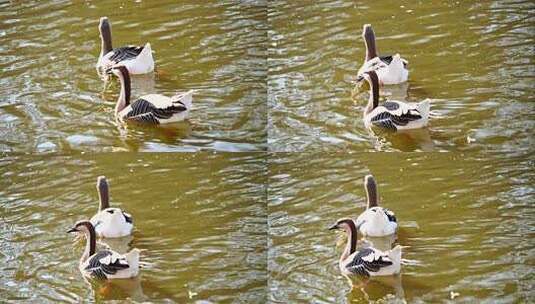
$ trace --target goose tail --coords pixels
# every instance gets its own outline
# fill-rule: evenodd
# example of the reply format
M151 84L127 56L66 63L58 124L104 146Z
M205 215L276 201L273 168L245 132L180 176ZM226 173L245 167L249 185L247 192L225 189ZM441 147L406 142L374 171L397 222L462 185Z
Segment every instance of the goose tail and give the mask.
M400 269L401 267L401 262L402 248L400 245L396 245L388 254L389 257L392 261L394 266L395 266Z
M423 120L427 121L429 117L430 107L430 102L428 98L417 104L418 113L419 112L423 119Z
M179 93L172 97L171 98L173 102L179 101L183 103L189 111L189 109L191 109L193 100L192 96L195 91L196 90L190 90L186 92Z
M139 266L140 250L136 248L134 248L129 252L125 254L125 257L128 263L129 267L129 268L132 272L132 276L136 276L139 270Z

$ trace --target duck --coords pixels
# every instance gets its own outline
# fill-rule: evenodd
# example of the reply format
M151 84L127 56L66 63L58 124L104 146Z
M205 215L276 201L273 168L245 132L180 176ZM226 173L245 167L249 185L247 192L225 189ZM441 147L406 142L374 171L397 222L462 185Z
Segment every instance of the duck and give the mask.
M392 56L379 56L376 47L375 35L371 25L366 23L363 27L362 37L366 48L366 56L363 64L358 72L357 81L361 81L365 72L370 71L374 71L378 74L380 85L394 85L403 83L407 81L409 72L407 68L408 64L408 61L400 57L400 55L396 54Z
M348 236L347 242L344 250L339 260L339 268L343 275L348 276L357 275L363 277L396 275L401 272L401 260L402 248L399 244L390 250L384 251L377 249L370 245L357 250L357 227L352 219L348 218L342 218L329 228L329 230L344 230Z
M383 104L379 105L379 80L376 71L366 71L363 76L368 82L370 86L370 94L368 103L364 109L363 118L366 128L376 127L392 131L397 131L423 128L428 125L430 106L429 98L417 103L408 103L400 101L392 100L385 101Z
M386 208L378 206L378 198L377 185L373 176L374 175L366 175L364 178L364 187L366 191L367 199L367 207L365 211L359 215L355 221L355 224L361 234L365 236L376 237L382 237L392 235L396 233L398 225L397 220L393 212Z
M107 180L105 176L99 176L97 179L97 185L96 185L99 196L99 210L90 220L96 232L97 236L104 238L117 238L131 235L133 228L133 220L131 215L118 208L111 208L109 202L109 188Z
M137 276L139 272L139 262L140 250L135 248L123 255L109 249L96 251L96 233L93 225L90 221L84 220L76 223L73 228L67 231L69 233L82 233L86 239L86 244L85 249L79 261L79 270L85 278L91 278L103 280L132 278Z
M107 17L100 17L99 29L101 41L101 51L96 66L98 75L108 75L103 73L116 64L120 64L126 66L131 74L145 74L154 71L154 60L152 55L152 51L150 43L147 43L143 46L126 46L113 49L112 45L111 30L111 25Z
M127 67L123 65L118 65L111 68L111 71L119 78L121 85L121 91L115 109L115 115L118 121L123 123L132 122L143 124L152 124L150 125L178 122L186 119L192 107L192 97L194 90L190 90L184 93L180 93L172 97L169 97L158 94L150 94L142 96L130 103L131 87L131 81Z

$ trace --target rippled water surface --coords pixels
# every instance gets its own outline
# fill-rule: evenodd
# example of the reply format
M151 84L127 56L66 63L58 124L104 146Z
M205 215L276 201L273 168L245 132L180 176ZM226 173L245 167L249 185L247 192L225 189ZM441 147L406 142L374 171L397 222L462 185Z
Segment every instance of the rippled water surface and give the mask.
M533 12L535 8L533 1L305 1L276 1L271 1L268 9L269 31L268 69L269 105L269 149L274 151L343 150L368 151L418 151L498 151L527 149L533 145L535 83L535 65L534 58L535 32ZM357 71L363 61L365 51L361 37L362 27L366 23L371 23L375 29L379 53L388 54L399 53L408 60L410 73L408 86L388 87L383 94L389 94L391 98L414 101L432 98L430 126L427 131L396 135L370 134L362 124L362 111L368 95L366 90L356 94L352 90Z
M266 4L262 1L249 1L241 3L231 1L13 1L0 3L0 151L66 152L72 150L97 151L187 151L203 149L226 151L266 150ZM151 43L156 64L157 74L133 79L133 98L148 93L157 93L170 96L179 91L195 89L194 106L188 121L165 128L131 128L126 132L120 132L114 123L113 111L119 88L117 80L103 93L104 83L97 77L95 66L100 50L98 24L100 16L108 16L112 24L112 35L114 46Z
M269 161L269 226L268 259L270 300L277 303L360 303L379 300L393 302L404 299L409 303L437 303L450 301L453 292L455 302L470 303L526 303L535 301L533 285L535 244L533 219L535 215L533 159L526 155L511 156L505 160L501 155L490 155L484 159L463 154L413 154L402 158L395 154L373 153L357 155L326 154L312 159L305 154L281 154ZM405 247L403 257L409 261L402 268L402 275L394 279L375 279L362 287L357 287L359 281L355 280L355 288L351 291L350 286L340 274L337 262L343 248L336 245L340 236L327 228L339 218L357 216L365 207L365 194L362 184L363 176L371 173L376 177L381 205L395 211L400 226L397 242Z
M2 159L0 166L0 297L2 301L49 302L78 302L93 299L97 300L130 298L139 302L143 301L205 303L266 303L266 238L265 159L262 154L195 154L111 154L94 156L15 156ZM91 217L99 206L95 185L97 175L106 175L109 180L112 205L123 207L133 215L135 226L134 238L108 243L115 250L123 252L134 247L142 249L140 279L92 286L83 281L77 267L84 243L73 244L73 237L65 232L77 221Z

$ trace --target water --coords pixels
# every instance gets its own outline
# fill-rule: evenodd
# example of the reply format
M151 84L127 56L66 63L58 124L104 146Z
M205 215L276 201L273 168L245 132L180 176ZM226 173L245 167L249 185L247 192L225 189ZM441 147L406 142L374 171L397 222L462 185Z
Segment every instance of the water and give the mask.
M535 87L533 81L535 75L533 49L535 38L532 13L535 6L532 1L442 1L438 2L390 1L271 1L268 11L269 25L268 75L269 127L268 148L273 151L433 151L495 151L528 150L533 144ZM371 23L376 33L379 52L385 54L399 53L409 61L409 86L389 88L386 93L411 101L418 101L428 98L432 99L430 125L427 131L391 136L369 133L362 124L362 113L368 94L366 90L352 98L353 81L365 55L361 34L364 23Z
M311 158L305 154L286 153L269 160L269 194L268 198L269 228L268 259L269 281L269 299L274 303L363 303L374 301L420 303L439 303L449 301L451 291L460 295L455 299L465 303L505 303L532 302L535 297L533 286L533 255L535 248L533 241L535 208L533 202L535 176L533 157L521 154L504 159L501 154L490 154L485 159L458 153L438 154L420 153L401 158L397 154L381 153L346 155L334 153ZM342 252L340 236L327 228L342 217L356 217L365 207L366 197L362 184L364 175L371 173L376 177L381 205L394 211L400 224L397 243L406 246L402 257L409 260L402 268L402 276L395 278L373 280L362 288L356 287L352 290L340 272L337 262Z
M143 2L107 1L103 3L71 3L67 1L39 1L33 2L4 3L0 5L0 126L0 152L67 152L77 150L101 152L120 151L145 151L149 152L213 150L224 151L257 151L266 149L266 39L265 4L261 1L240 4L236 3L185 1L178 5L173 1ZM194 106L188 121L171 128L132 128L126 132L121 132L114 122L113 111L119 88L117 80L105 93L103 82L97 77L95 66L100 50L98 24L100 16L108 16L112 24L112 37L115 46L151 43L156 63L157 75L133 78L133 98L150 92L171 96L180 91L195 89Z
M202 300L214 303L226 302L261 303L266 302L266 240L267 226L265 196L265 157L261 154L144 154L122 153L118 162L118 154L109 154L66 156L14 156L4 158L1 163L0 202L2 219L0 225L0 297L6 301L22 300L26 302L58 301L77 302L90 299L97 300L130 298L137 301L178 302L194 302ZM103 284L92 287L83 281L77 267L84 243L73 244L73 237L65 232L78 220L87 219L98 209L98 199L95 185L97 175L106 175L110 183L111 204L125 208L134 217L135 229L133 238L108 244L116 250L124 252L134 247L141 249L142 270L138 280L123 282L118 286Z
M167 303L305 303L428 302L501 303L534 302L534 152L534 1L350 1L340 0L302 1L120 1L90 2L49 0L0 2L0 300L7 302L102 302L108 300ZM115 46L151 42L156 63L155 74L133 77L133 98L148 93L170 94L195 88L194 107L188 120L170 126L121 128L114 123L113 110L120 89L116 80L106 88L94 70L100 47L97 27L100 16L109 16ZM371 172L378 180L381 203L395 211L401 225L397 243L405 246L402 276L365 282L355 280L353 290L336 267L344 236L325 229L340 217L357 216L364 206L363 176ZM140 247L142 267L139 279L90 285L82 280L77 265L84 246L65 233L76 221L92 216L97 208L96 176L105 174L110 181L112 202L133 214L136 228L134 236L107 244L119 252ZM431 98L430 128L401 134L370 132L363 127L362 110L368 97L367 86L358 91L352 83L365 55L360 33L365 22L374 25L380 54L399 53L409 61L410 75L408 84L383 88L383 97L414 101Z

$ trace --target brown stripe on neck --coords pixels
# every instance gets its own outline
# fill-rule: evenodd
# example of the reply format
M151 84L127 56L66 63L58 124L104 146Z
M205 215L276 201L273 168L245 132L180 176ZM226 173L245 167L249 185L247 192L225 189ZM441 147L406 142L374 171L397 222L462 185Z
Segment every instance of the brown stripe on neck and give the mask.
M121 80L123 92L124 94L125 103L125 107L129 105L130 103L131 83L131 82L128 69L124 66L119 66L120 71L122 76Z
M101 18L99 26L100 35L101 39L101 47L102 55L106 54L111 51L112 51L113 47L112 48L111 30L111 26L109 23L108 19L104 17L105 18Z
M355 224L353 220L349 219L350 220L346 220L346 222L349 227L349 233L348 237L350 238L350 250L349 255L350 255L356 251L357 239L357 230Z
M366 47L366 61L368 61L378 56L376 45L375 35L371 25L365 25L363 31L363 36Z
M89 242L90 246L89 251L89 256L92 256L96 251L96 234L95 229L91 223L91 222L88 221L83 223L86 227L89 233L88 239L87 242Z
M375 71L368 71L369 79L369 83L371 92L371 96L370 97L372 100L372 107L370 111L374 109L378 106L379 100L379 80L377 75Z
M98 191L100 204L99 205L99 211L101 211L105 209L110 207L109 202L109 189L107 181L105 177L104 176L100 176L97 180L97 189Z
M369 175L365 177L365 181L364 184L367 196L367 209L378 206L377 186L373 176Z

